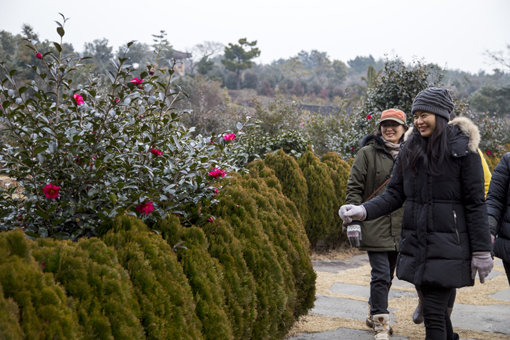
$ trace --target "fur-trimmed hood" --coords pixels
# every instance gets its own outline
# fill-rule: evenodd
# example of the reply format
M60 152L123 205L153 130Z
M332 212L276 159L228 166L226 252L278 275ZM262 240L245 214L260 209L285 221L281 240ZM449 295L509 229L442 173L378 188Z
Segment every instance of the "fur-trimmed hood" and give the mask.
M453 127L458 127L460 133L461 133L468 138L467 148L470 150L468 151L477 152L479 145L481 139L479 130L477 126L470 119L466 117L456 117L447 124ZM406 141L411 135L414 127L410 127L406 132L404 136L404 141ZM453 135L454 140L458 134L454 130Z

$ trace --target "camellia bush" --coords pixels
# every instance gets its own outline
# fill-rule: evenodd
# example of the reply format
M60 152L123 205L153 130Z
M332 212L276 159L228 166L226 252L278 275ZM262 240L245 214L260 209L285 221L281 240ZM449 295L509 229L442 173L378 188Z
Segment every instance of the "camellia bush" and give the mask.
M85 84L72 84L72 74L82 66L85 59L77 55L68 55L63 48L64 26L66 20L62 15L63 23L58 22L57 32L60 38L51 50L42 51L28 39L27 43L36 57L37 63L29 66L38 78L27 84L19 84L16 79L17 70L8 70L0 63L0 124L2 143L0 150L0 174L15 183L7 188L2 188L0 204L0 230L22 227L28 235L51 236L74 239L97 234L103 226L108 226L114 217L122 213L137 215L150 225L170 213L178 214L186 225L201 219L201 209L215 202L214 198L226 173L235 169L225 149L234 137L221 134L210 137L192 136L192 131L179 122L180 113L174 109L174 104L184 97L182 92L173 86L173 69L155 63L137 72L125 57L112 62L116 71L92 78Z

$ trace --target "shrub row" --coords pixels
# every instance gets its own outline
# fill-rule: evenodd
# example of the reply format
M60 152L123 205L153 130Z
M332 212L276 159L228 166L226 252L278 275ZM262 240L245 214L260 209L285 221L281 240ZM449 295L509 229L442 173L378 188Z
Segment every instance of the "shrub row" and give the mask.
M0 233L0 338L15 339L267 339L283 338L298 317L306 313L313 305L315 293L315 276L309 256L309 244L298 210L293 202L283 194L281 184L272 169L259 160L250 166L251 175L233 175L217 197L218 202L207 223L201 226L184 226L178 215L170 215L149 228L141 220L129 215L118 216L104 235L76 241L49 239L29 240L21 229Z
M345 161L335 152L325 153L320 160L309 147L297 160L286 154L281 150L266 156L264 163L273 170L282 187L282 191L296 206L304 225L312 248L318 250L322 250L337 247L345 243L346 239L342 231L342 222L337 213L338 208L344 203L345 199L346 182L350 171L350 164Z

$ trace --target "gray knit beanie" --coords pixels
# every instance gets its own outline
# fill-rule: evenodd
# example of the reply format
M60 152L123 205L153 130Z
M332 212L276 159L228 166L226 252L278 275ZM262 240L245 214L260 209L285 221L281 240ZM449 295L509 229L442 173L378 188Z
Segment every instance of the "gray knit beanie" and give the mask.
M444 88L430 87L421 91L415 98L412 105L412 114L418 111L430 112L443 117L448 121L453 110L454 104L448 90Z

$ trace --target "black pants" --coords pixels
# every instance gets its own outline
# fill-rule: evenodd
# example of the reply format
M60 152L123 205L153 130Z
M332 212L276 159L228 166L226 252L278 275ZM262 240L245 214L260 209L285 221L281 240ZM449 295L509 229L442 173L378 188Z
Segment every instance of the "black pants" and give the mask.
M426 329L426 340L447 340L458 339L457 335L453 333L453 330L450 318L447 312L448 305L453 302L451 300L453 294L456 292L455 288L445 288L437 286L429 286L425 285L420 287L420 289L423 295L423 309L424 321Z
M372 315L381 314L389 314L388 307L388 296L394 275L398 252L394 251L389 251L377 252L369 251L368 255L371 268L370 297L369 301L370 307L370 312Z

